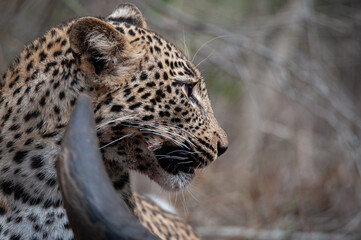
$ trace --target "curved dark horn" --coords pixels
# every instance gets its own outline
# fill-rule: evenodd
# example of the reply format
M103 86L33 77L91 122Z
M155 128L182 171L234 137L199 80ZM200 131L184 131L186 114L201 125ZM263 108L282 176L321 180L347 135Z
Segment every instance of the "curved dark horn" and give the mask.
M146 230L130 212L123 201L117 196L106 173L98 147L98 142L95 129L93 110L91 101L89 97L85 95L81 95L72 114L66 130L62 145L62 150L57 163L57 176L63 198L64 206L66 210L70 225L74 233L76 239L81 240L126 239L159 239Z

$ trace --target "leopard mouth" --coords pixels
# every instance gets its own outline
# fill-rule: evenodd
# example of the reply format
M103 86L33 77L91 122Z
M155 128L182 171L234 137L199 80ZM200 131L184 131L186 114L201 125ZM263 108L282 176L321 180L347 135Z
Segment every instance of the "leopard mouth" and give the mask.
M188 149L173 145L169 143L164 143L161 148L154 151L154 154L158 162L162 169L168 173L173 175L177 175L181 173L185 173L191 175L195 175L194 170L198 165L195 157L194 156L194 152L189 151Z

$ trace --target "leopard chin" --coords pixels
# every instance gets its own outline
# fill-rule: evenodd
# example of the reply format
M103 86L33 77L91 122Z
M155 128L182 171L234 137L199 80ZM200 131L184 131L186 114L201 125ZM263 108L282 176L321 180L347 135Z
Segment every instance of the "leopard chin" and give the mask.
M151 136L149 135L143 136L138 132L133 132L132 137L125 139L120 143L111 147L114 151L110 151L106 158L116 159L123 164L125 169L138 172L143 175L147 176L151 180L155 182L165 190L175 191L187 187L192 181L195 175L195 171L200 165L195 157L195 153L188 147L186 145L180 146L159 136ZM123 155L118 157L116 149L124 149Z
M188 187L193 180L195 176L195 173L188 173L180 171L176 174L171 174L166 171L167 170L159 169L160 170L157 174L147 175L151 180L155 182L164 189L170 191L177 191L185 188Z
M140 170L140 172L146 175L164 189L170 191L175 191L186 188L192 181L195 176L195 171L192 167L194 162L193 157L189 154L181 154L187 151L182 148L166 144L152 152L153 157L152 158L153 166L148 169L144 171Z

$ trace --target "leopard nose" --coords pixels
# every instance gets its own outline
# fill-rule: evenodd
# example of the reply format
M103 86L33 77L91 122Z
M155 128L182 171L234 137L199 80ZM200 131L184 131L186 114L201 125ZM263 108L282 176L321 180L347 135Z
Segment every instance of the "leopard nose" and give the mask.
M228 148L228 142L225 146L225 144L223 144L219 141L217 144L217 153L218 157L222 155Z
M217 145L217 153L218 157L222 155L228 148L228 146L229 144L227 135L223 129L220 129L218 133L219 139Z

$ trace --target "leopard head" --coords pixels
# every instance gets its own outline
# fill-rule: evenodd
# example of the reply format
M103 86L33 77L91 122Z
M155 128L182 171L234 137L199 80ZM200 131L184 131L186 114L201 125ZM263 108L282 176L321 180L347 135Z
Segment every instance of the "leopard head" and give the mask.
M69 32L69 38L72 51L77 64L86 77L89 88L89 92L95 108L96 128L105 165L111 177L125 170L136 170L150 178L166 189L175 190L186 187L193 178L197 169L202 168L212 162L219 156L224 153L228 146L228 140L226 134L219 125L214 115L207 93L205 82L199 71L191 61L178 49L174 45L148 29L141 12L133 4L122 4L111 15L104 19L88 17L82 18L74 22Z

